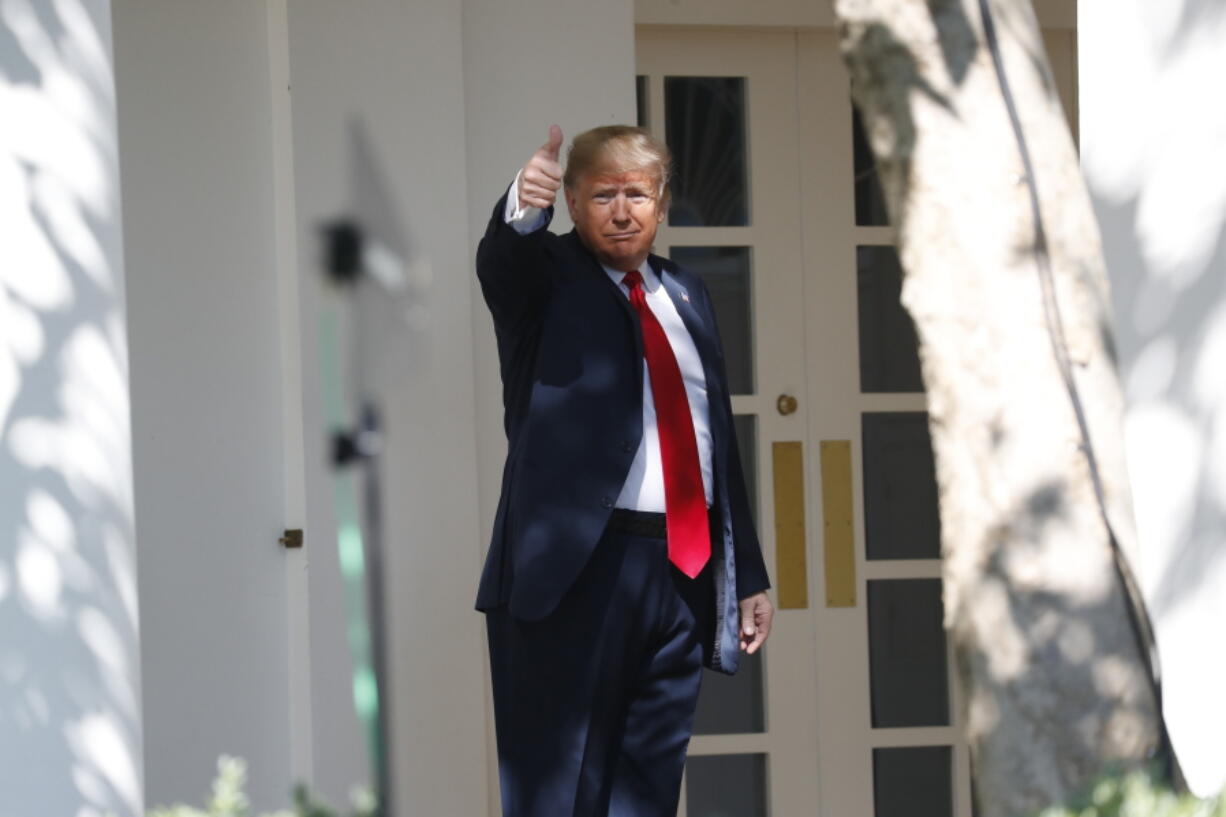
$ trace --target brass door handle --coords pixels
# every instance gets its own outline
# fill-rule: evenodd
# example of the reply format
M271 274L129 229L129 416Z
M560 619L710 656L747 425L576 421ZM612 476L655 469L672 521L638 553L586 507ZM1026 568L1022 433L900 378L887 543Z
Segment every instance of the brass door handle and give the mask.
M795 397L787 394L781 394L777 399L777 410L781 415L785 416L795 413L798 407L798 402Z

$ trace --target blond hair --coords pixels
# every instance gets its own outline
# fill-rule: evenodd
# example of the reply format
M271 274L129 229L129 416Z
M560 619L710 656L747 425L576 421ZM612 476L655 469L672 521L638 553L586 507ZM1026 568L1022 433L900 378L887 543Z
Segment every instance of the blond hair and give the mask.
M661 206L667 206L672 168L672 155L667 145L642 128L623 125L610 125L593 128L575 136L568 151L564 182L567 188L572 190L582 177L594 172L614 172L645 171L655 176L658 184L657 192Z

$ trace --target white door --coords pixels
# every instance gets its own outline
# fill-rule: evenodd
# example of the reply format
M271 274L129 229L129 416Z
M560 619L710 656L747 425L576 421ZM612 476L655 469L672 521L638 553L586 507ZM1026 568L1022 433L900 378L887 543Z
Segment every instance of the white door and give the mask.
M790 804L777 813L877 817L971 817L970 759L960 723L960 696L943 627L937 496L913 324L899 303L901 273L873 164L850 102L848 81L833 32L805 32L797 34L798 129L807 145L800 162L804 247L810 462L822 485L808 500L816 517L825 521L809 541L818 564L813 578L820 589L811 608L815 626L819 799L817 808ZM842 441L845 458L821 457L837 441ZM852 525L839 528L849 504Z
M670 217L657 236L657 250L702 274L712 295L726 349L734 414L770 573L777 576L771 451L773 442L804 440L809 419L804 341L803 252L796 100L795 36L790 33L720 33L682 34L640 30L637 40L640 101L647 125L672 145L676 161ZM815 668L816 623L808 610L780 610L767 655L742 659L742 671L734 678L705 673L684 786L681 814L723 816L794 813L780 804L815 803L818 797ZM798 410L785 416L775 409L777 397L785 394L798 399ZM794 469L805 469L798 457Z
M913 327L898 302L900 271L871 159L859 135L834 31L643 28L637 30L639 121L668 142L675 153L674 201L656 249L703 275L713 296L726 348L739 434L779 613L770 644L733 679L706 674L683 789L681 817L971 817L970 762L958 719L961 708L942 622L936 490ZM1071 98L1071 37L1048 39L1062 97Z

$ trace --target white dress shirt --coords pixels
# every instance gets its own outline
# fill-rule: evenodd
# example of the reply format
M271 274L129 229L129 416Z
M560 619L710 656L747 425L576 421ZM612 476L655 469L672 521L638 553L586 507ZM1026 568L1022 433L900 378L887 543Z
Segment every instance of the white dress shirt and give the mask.
M646 259L640 268L648 307L661 325L679 365L694 426L706 501L709 507L713 501L712 440L709 419L709 404L704 370L697 348L674 303ZM620 494L614 507L642 511L664 512L666 508L658 427L649 373L643 360L643 436ZM545 222L544 213L537 207L519 207L518 175L509 190L504 218L507 224L522 235L541 228ZM625 273L604 267L606 273L628 299L630 289L622 283Z
M519 201L518 184L522 171L522 169L516 176L508 191L504 216L504 221L521 235L533 232L543 226L545 222L544 212L539 208L531 206L522 206Z

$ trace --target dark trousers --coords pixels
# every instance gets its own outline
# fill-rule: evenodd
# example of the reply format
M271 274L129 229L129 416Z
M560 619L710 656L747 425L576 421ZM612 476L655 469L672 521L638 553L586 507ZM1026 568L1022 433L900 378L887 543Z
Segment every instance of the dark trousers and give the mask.
M692 581L669 563L664 540L607 531L585 569L554 612L535 623L513 618L503 606L486 613L504 817L675 817L684 762L701 678L703 647L710 631L713 605L709 566Z

